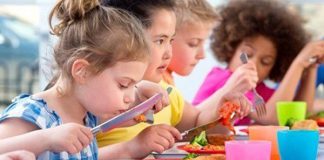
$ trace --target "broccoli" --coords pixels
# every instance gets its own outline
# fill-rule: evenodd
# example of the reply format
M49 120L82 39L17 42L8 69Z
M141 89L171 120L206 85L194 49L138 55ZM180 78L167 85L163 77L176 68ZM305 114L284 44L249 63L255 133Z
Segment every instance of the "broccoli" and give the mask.
M198 157L198 155L193 153L189 153L191 154L187 154L183 159L184 160L188 160Z
M296 121L299 121L297 119L293 118L289 118L286 122L285 126L288 126L290 129Z
M202 131L199 135L194 137L194 138L190 143L190 144L198 146L206 146L208 143L206 136L206 132L204 131Z

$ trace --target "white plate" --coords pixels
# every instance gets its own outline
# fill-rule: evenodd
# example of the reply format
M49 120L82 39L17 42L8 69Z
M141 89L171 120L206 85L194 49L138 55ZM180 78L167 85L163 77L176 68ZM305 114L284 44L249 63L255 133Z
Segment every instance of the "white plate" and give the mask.
M160 159L181 159L185 157L188 153L185 151L177 149L177 146L186 144L189 142L178 142L180 143L175 143L175 145L173 147L168 150L167 150L160 154L158 153L154 153L156 152L150 153L155 157L153 158Z

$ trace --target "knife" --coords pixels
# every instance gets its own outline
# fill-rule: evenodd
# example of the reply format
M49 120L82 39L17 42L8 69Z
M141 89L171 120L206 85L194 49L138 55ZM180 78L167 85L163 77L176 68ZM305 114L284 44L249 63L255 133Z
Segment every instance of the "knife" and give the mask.
M214 127L218 124L222 123L222 118L220 118L216 120L206 124L190 129L185 131L181 133L182 139L181 141L191 141L195 135L196 136L199 135L201 132Z
M91 131L95 136L99 131L104 132L112 129L117 127L124 122L128 121L141 114L149 109L158 102L162 98L162 94L160 93L158 93L156 94L145 101L127 111L110 119L103 123L91 129Z

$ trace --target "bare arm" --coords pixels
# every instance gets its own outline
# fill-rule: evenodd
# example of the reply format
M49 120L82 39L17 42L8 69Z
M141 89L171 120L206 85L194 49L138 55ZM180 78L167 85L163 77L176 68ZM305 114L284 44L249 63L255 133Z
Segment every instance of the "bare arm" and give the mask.
M87 146L92 142L93 136L90 129L82 125L73 123L69 123L65 124L55 127L47 129L40 129L31 123L17 118L11 118L6 120L0 124L0 130L5 132L0 132L0 154L3 153L18 150L27 150L37 155L45 151L49 150L55 152L60 152L65 151L71 154L79 153L83 148Z
M179 131L175 128L171 126L164 124L159 124L157 125L153 125L146 128L135 137L129 141L110 145L105 147L99 148L99 159L142 159L147 156L152 152L156 152L161 153L167 149L171 148L174 144L176 140L181 138Z
M294 60L290 66L288 70L275 93L271 97L266 104L267 110L267 115L261 118L257 117L255 113L251 114L251 117L259 123L264 124L278 124L277 120L276 107L276 102L281 101L291 101L297 98L299 98L307 101L307 103L311 103L314 95L310 92L315 92L312 88L316 86L311 83L315 83L314 78L314 71L309 71L309 78L304 80L301 85L300 94L295 97L295 94L297 90L298 84L302 79L302 75L305 69L313 65L308 61L310 57L315 57L322 58L324 53L324 41L314 41L316 42L311 42L307 44L304 48Z
M307 104L307 112L309 113L313 110L314 100L316 90L316 86L315 82L316 82L317 69L317 65L314 65L305 70L302 76L300 83L299 89L297 92L297 94L294 100L301 101L305 101Z
M19 119L15 119L14 118L6 120L5 121L1 123L0 128L1 131L7 131L5 132L0 132L0 153L4 153L13 151L18 150L27 150L32 152L37 155L40 153L44 152L47 148L46 146L47 138L48 137L44 136L43 130L37 130L37 127L33 125L32 124Z
M197 125L199 125L198 120L201 112L196 108L186 101L185 100L184 106L182 118L180 122L176 127L180 132L184 131L193 127ZM214 113L216 113L215 111ZM207 118L206 116L205 118Z
M132 157L131 153L129 151L128 146L129 148L128 142L124 142L120 143L114 144L100 148L99 149L99 160L119 159L122 157L126 159Z
M312 109L311 114L315 114L319 112L324 111L324 99L315 99L314 104L313 111Z

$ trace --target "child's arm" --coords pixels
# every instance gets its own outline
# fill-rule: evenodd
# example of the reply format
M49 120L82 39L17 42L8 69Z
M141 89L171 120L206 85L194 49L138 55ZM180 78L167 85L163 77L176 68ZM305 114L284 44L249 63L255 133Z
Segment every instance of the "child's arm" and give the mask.
M313 105L315 89L315 80L314 76L316 71L312 71L307 74L309 74L307 80L301 81L302 75L305 69L309 67L311 64L308 59L315 56L322 57L324 53L324 41L319 41L315 42L311 42L306 45L299 55L298 55L290 66L282 81L280 83L279 87L267 102L266 105L267 111L267 115L262 118L256 116L256 114L250 114L257 122L264 124L278 124L276 110L276 102L281 101L291 101L295 99L295 95L298 87L299 82L301 82L300 86L299 93L297 93L296 98L300 100L306 101L308 106L312 106Z
M141 159L146 157L152 152L156 152L161 153L166 150L172 147L177 139L180 140L181 136L178 130L173 127L163 124L158 124L160 125L155 125L148 127L141 132L135 137L132 140L103 147L99 149L99 159Z
M241 66L234 72L223 87L216 91L210 96L194 108L190 103L185 102L185 107L183 111L183 115L181 121L177 126L178 129L182 131L192 127L210 122L218 118L218 110L219 108L225 100L229 100L238 103L241 107L239 112L239 116L243 117L249 114L251 106L248 100L242 95L247 91L255 87L258 80L256 69L254 64L250 62Z
M18 150L27 150L37 155L47 150L57 152L66 151L70 153L76 153L85 147L89 145L93 137L90 129L78 124L66 124L56 127L48 129L40 129L31 123L20 119L15 118L11 118L4 121L0 124L0 130L6 132L0 132L0 153L4 153L13 151Z
M226 92L222 90L219 90L212 95L216 97L221 97L216 101L212 96L200 104L199 109L198 108L191 105L190 103L186 102L183 111L183 115L180 123L175 127L181 131L183 131L189 129L193 127L202 125L210 122L215 120L219 118L219 108L224 102L229 101L230 101L237 104L242 108L236 112L238 112L240 117L243 117L250 113L251 104L249 103L248 99L244 97L244 95L239 93L235 94L231 92ZM220 131L222 127L218 128Z
M0 159L3 160L35 160L36 158L34 154L28 151L22 150L18 150L16 151L10 152L0 155Z

